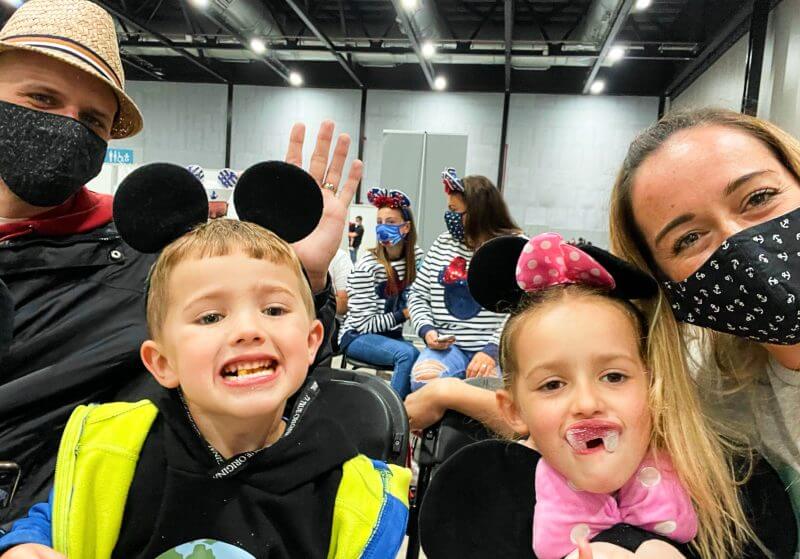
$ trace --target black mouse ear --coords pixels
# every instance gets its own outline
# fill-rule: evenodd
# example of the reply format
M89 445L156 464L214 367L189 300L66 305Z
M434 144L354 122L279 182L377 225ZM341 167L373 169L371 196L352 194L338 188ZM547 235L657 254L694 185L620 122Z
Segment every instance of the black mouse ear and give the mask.
M638 299L647 299L656 296L659 288L655 279L647 273L630 263L618 257L603 249L593 245L579 244L578 248L596 260L614 279L616 286L610 293L611 296L629 300Z
M279 161L268 161L255 164L246 170L241 176L234 191L234 205L239 218L256 224L268 229L289 243L298 241L306 237L317 227L323 213L323 200L321 191L314 178L302 169L294 165Z
M493 239L483 244L474 254L468 270L468 287L473 298L480 304L488 310L499 313L509 313L517 307L524 293L517 284L516 277L516 266L521 253L527 242L526 238L518 236L501 236Z
M170 243L208 219L208 202L202 183L184 167L168 163L154 163L137 168L123 180L115 194L113 206L114 219L118 231L125 242L138 251L146 253L157 253Z
M0 364L9 351L13 334L14 316L14 307L10 292L4 282L0 279Z

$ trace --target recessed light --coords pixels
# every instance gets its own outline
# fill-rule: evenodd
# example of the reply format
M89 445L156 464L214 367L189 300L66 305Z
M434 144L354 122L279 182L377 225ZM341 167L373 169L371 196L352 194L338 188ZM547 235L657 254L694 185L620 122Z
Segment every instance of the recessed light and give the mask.
M595 95L599 94L603 92L605 88L605 82L602 80L595 80L590 87L590 92Z
M652 0L636 0L635 7L635 9L639 11L647 9L652 4Z
M613 46L609 51L607 56L607 60L612 63L614 63L620 60L624 57L626 53L626 49L621 46Z
M412 11L416 9L417 7L417 0L402 0L402 7L408 11Z
M444 90L447 86L447 80L443 76L439 76L435 78L434 83L434 88L437 90Z
M208 7L209 5L209 0L189 0L190 4L191 4L195 7L200 9L204 9Z
M253 38L250 42L251 49L258 54L263 54L267 49L266 45L262 39L258 38Z
M424 58L429 59L435 55L436 51L436 46L431 41L427 41L421 46L421 51Z
M297 87L302 85L303 83L303 79L302 77L299 73L292 71L289 76L289 81L292 86L296 86Z

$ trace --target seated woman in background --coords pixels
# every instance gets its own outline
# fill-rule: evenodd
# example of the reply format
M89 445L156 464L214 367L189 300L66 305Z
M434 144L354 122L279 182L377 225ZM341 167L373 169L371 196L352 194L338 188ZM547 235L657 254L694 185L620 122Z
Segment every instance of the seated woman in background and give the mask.
M410 392L410 371L420 352L402 337L402 325L410 317L407 305L407 288L415 279L418 262L422 260L423 252L416 244L416 231L408 197L400 191L375 188L368 193L368 201L378 208L376 234L379 243L361 258L349 276L347 284L348 312L340 339L340 347L346 356L380 366L393 366L392 386L402 399Z
M431 380L448 377L498 376L497 360L499 337L507 315L494 313L482 308L472 297L467 286L467 268L475 250L488 240L503 235L516 235L522 233L512 219L500 192L488 178L477 175L458 178L454 169L448 168L442 174L445 191L448 197L448 210L444 216L448 231L440 234L427 254L423 265L409 295L409 308L415 329L428 347L421 353L412 372L412 390L416 390Z

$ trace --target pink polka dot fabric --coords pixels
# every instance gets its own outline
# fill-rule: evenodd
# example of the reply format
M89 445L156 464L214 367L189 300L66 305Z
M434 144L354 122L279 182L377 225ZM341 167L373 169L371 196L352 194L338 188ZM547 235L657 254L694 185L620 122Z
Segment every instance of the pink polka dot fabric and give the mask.
M522 290L530 292L564 284L581 284L614 289L615 282L612 276L593 258L575 246L567 244L558 233L544 233L530 239L521 253L517 263L516 274L517 283Z
M618 524L625 523L665 536L677 542L686 543L693 539L697 532L697 517L689 495L680 482L669 457L661 452L657 460L649 454L640 465L635 474L615 495L593 493L579 490L542 458L537 464L535 476L536 502L533 521L533 549L538 559L559 559L572 552L581 538L591 539L599 533Z

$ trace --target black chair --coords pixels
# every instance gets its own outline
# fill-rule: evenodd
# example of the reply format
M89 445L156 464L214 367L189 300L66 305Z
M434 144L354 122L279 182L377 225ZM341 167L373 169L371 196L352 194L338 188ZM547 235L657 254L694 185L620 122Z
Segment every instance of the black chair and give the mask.
M419 471L416 489L410 504L408 532L409 538L406 559L418 559L420 547L418 520L420 508L422 504L426 490L436 467L460 449L472 443L497 436L480 422L455 411L448 410L440 422L423 431L420 443L418 458Z
M346 353L342 353L342 367L346 369L348 365L354 370L363 369L369 369L374 370L376 376L384 380L391 380L392 371L391 366L379 365L356 359L347 355Z
M316 378L330 381L328 387L321 394L319 404L327 407L326 413L336 418L350 434L355 434L359 452L374 459L378 459L402 466L406 465L410 432L406 413L402 402L390 385L373 375L357 371L318 367L313 373Z

